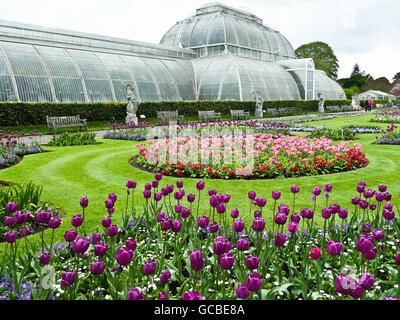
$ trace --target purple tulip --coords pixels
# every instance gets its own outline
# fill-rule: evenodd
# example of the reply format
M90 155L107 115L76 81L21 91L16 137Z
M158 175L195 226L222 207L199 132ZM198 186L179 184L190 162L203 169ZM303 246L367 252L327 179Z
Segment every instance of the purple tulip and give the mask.
M163 292L158 295L158 300L161 301L166 301L168 300L168 296L166 292Z
M262 218L257 218L253 220L253 230L256 232L263 232L265 228L266 224L264 219Z
M372 249L373 243L373 238L367 235L360 235L358 240L357 241L357 250L363 253L367 252Z
M177 233L179 233L181 231L182 227L182 221L178 220L174 220L173 222L172 220L172 224L171 228L172 232Z
M300 189L297 185L292 185L290 189L290 191L294 194L295 194L299 193Z
M161 195L163 194L158 192L154 194L154 200L157 202L161 201L163 195Z
M371 230L371 225L369 224L364 224L363 227L362 231L364 231L362 232L366 234L369 233Z
M54 217L50 219L49 223L49 227L54 230L54 229L58 229L60 227L61 223L61 219Z
M376 192L375 191L371 189L366 189L368 190L364 190L363 194L366 199L368 199L374 197L374 196Z
M146 183L144 188L146 192L147 191L151 191L152 187L152 185L148 183Z
M362 297L363 293L363 287L358 284L356 284L355 288L350 291L350 297L351 295L354 299L358 299Z
M196 196L194 194L190 194L187 196L187 200L190 204L191 203L195 202Z
M376 257L377 253L377 249L378 248L374 247L372 248L368 251L363 253L363 258L367 260L374 260Z
M360 184L360 182L357 186L357 192L361 194L362 193L365 191L365 186L367 185L363 184Z
M4 234L4 235L6 242L11 244L15 242L17 238L17 234L14 230L10 231Z
M250 246L250 243L248 239L246 238L240 238L239 240L238 238L237 245L237 249L240 251L245 251L249 250Z
M73 247L74 252L78 253L79 254L84 254L88 249L90 245L89 239L85 238L78 237L74 242Z
M201 228L207 228L210 222L210 218L206 216L202 216L198 218L198 226Z
M250 273L247 279L246 284L247 287L250 292L258 292L261 287L262 283L262 279L260 274L256 273Z
M106 228L110 227L112 222L112 218L108 216L106 218L105 216L102 220L102 225L105 229Z
M278 233L275 237L275 246L277 247L281 247L285 244L286 240L286 235L281 233Z
M67 271L62 274L62 279L61 284L62 286L68 288L66 287L70 287L75 283L77 276L77 275L76 271L72 270Z
M250 292L248 288L247 289L247 285L243 284L239 284L237 289L235 290L236 296L239 299L246 299L250 296Z
M137 182L135 181L127 181L126 185L127 189L136 189L137 185Z
M97 260L90 264L90 273L93 275L98 276L102 275L104 271L106 266L103 262L102 260Z
M223 204L221 203L217 205L216 208L217 213L222 214L224 214L226 211L226 206Z
M9 202L6 206L6 211L9 213L13 213L17 211L18 209L18 208L17 204L13 202Z
M215 196L217 195L217 191L214 189L210 189L208 193L210 197Z
M382 184L378 186L379 191L383 193L386 192L387 188L387 186Z
M386 209L384 209L383 212L383 216L386 220L390 221L393 220L395 216L395 212L394 211L390 211Z
M163 174L161 173L156 173L155 178L156 181L161 181L163 177Z
M295 222L290 222L288 225L288 231L293 234L296 234L298 232L299 224Z
M193 270L197 272L201 270L204 266L205 262L205 260L202 255L202 253L198 250L192 250L190 254L190 262L192 270Z
M261 218L262 216L262 214L260 210L255 210L254 213L254 218Z
M214 254L219 255L221 255L228 252L229 248L229 245L225 237L221 236L220 236L216 238L214 242L213 247Z
M196 186L197 190L202 191L205 187L205 183L202 181L198 181L196 184Z
M24 223L25 217L25 213L21 211L16 211L18 212L15 212L13 217L14 221L14 222L16 225L20 225Z
M327 208L323 208L322 211L322 217L327 220L331 218L332 213L331 209Z
M353 197L352 200L352 204L354 205L358 205L360 203L361 199L360 197Z
M385 200L385 196L384 193L379 193L379 192L375 194L375 197L378 202L381 202Z
M6 227L11 227L15 224L15 220L14 217L5 216L4 219L4 221L3 222Z
M19 231L19 232L22 238L23 237L27 237L30 233L30 228L28 227L22 227Z
M293 213L291 216L291 222L298 223L299 223L301 219L300 215L296 214L298 213Z
M152 188L156 189L157 187L158 189L159 183L157 180L155 180L153 181L152 182Z
M164 219L165 221L166 215L166 213L165 212L161 212L157 214L157 222L161 223Z
M88 207L88 203L89 201L87 197L84 197L80 199L80 205L82 208L86 208Z
M150 199L151 198L151 194L152 194L150 190L145 190L143 193L143 197L146 199Z
M236 220L233 224L233 230L238 233L242 232L244 229L244 222L241 220Z
M116 225L111 225L111 226L107 228L107 233L109 237L113 237L117 235L118 233L118 226Z
M302 209L301 210L300 214L303 219L308 219L310 220L314 218L314 211L311 209L304 208Z
M342 274L341 272L336 278L335 283L336 292L346 295L350 294L350 292L356 288L357 284L356 280L351 277L351 276Z
M143 290L142 290L138 288L133 288L135 289L130 289L127 296L127 300L146 300L146 299L143 293Z
M50 261L51 257L50 253L45 253L41 255L40 254L39 262L40 260L40 264L44 265L48 265Z
M220 227L217 222L212 222L214 223L211 223L209 227L210 231L210 232L215 233L219 231Z
M369 206L369 202L365 200L361 200L359 204L360 206L360 208L364 209L364 210L368 208Z
M170 271L168 269L163 272L163 273L160 277L160 282L163 284L168 284L170 279L171 279L172 276Z
M215 208L216 207L218 206L220 202L218 197L214 195L210 197L210 205Z
M335 241L337 240L327 241L327 249L328 253L332 256L336 256L340 255L343 247L343 244L339 242Z
M256 255L249 255L246 260L246 267L251 271L256 270L259 266L260 261L258 256Z
M338 213L341 208L340 205L336 204L332 204L329 208L331 210L332 214L334 214Z
M105 207L108 209L112 209L114 207L114 203L111 199L107 199L105 202Z
M393 204L389 202L388 202L384 204L384 209L388 210L389 211L393 211Z
M93 233L92 235L92 239L91 243L94 245L96 245L100 243L100 241L101 243L102 233Z
M280 213L282 213L286 215L287 217L290 213L290 208L285 204L281 204L280 206L279 204L278 211Z
M273 191L272 194L272 198L275 200L279 200L281 197L281 192L279 191Z
M155 260L153 259L154 260L147 261L144 266L143 270L145 275L153 275L156 269L157 264Z
M108 244L102 243L98 243L94 248L94 252L95 256L100 257L104 257L106 255L108 248Z
M237 209L233 209L231 212L231 216L233 219L237 219L239 216L239 210Z
M182 300L190 300L194 301L199 300L205 300L205 297L201 296L201 294L197 291L193 291L189 292L184 292L182 296Z
M129 239L125 241L125 244L128 249L134 252L135 251L137 247L137 243L134 239L130 238Z
M329 184L325 184L324 186L324 190L326 193L330 193L332 190L333 188L334 187Z
M132 260L134 256L134 252L126 247L123 247L119 249L116 255L116 259L117 263L121 266L125 266L131 263Z
M172 227L172 220L168 219L166 219L162 221L161 226L162 231L167 231L171 229Z
M340 209L338 213L338 216L342 219L344 220L348 218L348 210L346 209Z
M183 206L179 204L177 204L176 206L175 204L174 210L175 208L175 213L181 213L183 208Z
M287 217L288 218L285 214L281 213L277 213L275 217L275 220L274 220L276 224L281 225L285 225L287 221Z
M322 191L321 188L317 187L314 187L312 191L312 194L313 192L314 196L318 196L320 195Z
M178 189L182 189L183 187L183 181L177 181L176 185Z
M378 241L383 239L385 238L385 234L384 230L380 229L374 229L372 235L374 240L378 240Z
M167 185L166 187L170 195L171 194L172 194L174 190L174 185Z
M255 199L256 201L256 205L261 208L265 207L267 202L268 201L264 198L259 198Z
M225 253L220 256L219 261L220 267L225 270L229 270L233 268L234 262L234 257L232 253Z
M392 197L392 195L388 193L384 193L385 197L385 201L391 201Z
M252 191L248 193L248 198L251 200L255 200L256 198L256 192Z
M395 262L399 267L400 265L400 252L397 252L395 258Z
M71 243L72 242L76 239L78 234L76 230L67 230L64 235L64 238L67 242Z
M76 227L76 228L81 226L83 222L83 217L79 214L80 215L76 215L72 217L71 221L71 225L75 227Z
M51 211L47 210L43 210L35 214L35 221L38 223L44 224L48 224L51 218Z
M359 285L365 289L366 290L371 290L371 289L375 282L374 275L369 273L364 272L361 277L359 283Z

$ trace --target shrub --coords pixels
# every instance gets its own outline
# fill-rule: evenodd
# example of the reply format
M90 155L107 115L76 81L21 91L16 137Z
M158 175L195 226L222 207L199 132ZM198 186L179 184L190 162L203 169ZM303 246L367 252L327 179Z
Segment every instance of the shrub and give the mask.
M87 119L87 121L113 121L125 119L126 115L126 102L82 103L34 103L12 102L2 102L0 105L0 126L31 125L46 124L46 116L74 116L78 115L83 119ZM162 101L160 102L142 102L139 107L138 114L144 115L148 118L157 118L157 111L178 110L179 114L186 116L197 116L199 111L214 110L223 114L229 114L231 109L248 111L254 113L256 104L255 101ZM284 108L291 107L300 108L306 111L317 111L318 105L318 101L266 101L263 108ZM341 101L326 101L326 105L349 105L352 103L348 100Z
M60 135L56 136L55 136L48 142L49 146L59 147L64 146L69 146L88 145L92 145L96 144L96 134L94 133L81 133L71 134L67 132L64 133Z

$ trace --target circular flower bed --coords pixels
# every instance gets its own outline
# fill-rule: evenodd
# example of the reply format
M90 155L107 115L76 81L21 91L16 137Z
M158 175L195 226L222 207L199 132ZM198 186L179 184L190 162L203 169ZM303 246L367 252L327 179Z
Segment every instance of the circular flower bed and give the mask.
M326 174L347 171L365 167L369 164L365 155L361 150L362 146L351 141L336 144L331 140L324 137L320 139L315 138L311 139L297 135L296 136L256 134L254 135L211 137L197 137L175 138L148 142L137 145L141 153L134 160L134 164L144 169L180 177L205 178L221 178L225 179L242 178L272 178L293 177Z

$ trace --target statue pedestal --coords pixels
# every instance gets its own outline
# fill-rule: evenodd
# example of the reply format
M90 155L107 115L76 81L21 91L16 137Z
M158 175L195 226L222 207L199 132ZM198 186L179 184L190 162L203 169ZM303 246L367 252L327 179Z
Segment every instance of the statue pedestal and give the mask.
M128 115L126 119L126 123L131 123L133 122L137 127L138 123L138 117L137 119L136 115Z
M318 112L321 113L325 113L325 111L323 105L321 109L321 107L318 108Z
M263 118L263 111L261 110L256 110L255 113L255 117L258 118Z

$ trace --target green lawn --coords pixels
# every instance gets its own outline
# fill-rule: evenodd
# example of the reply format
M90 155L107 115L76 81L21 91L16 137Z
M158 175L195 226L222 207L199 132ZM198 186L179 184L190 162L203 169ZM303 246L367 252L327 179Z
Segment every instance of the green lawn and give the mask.
M56 231L57 240L63 240L64 231L71 228L70 219L73 215L81 213L79 201L82 196L89 197L89 207L86 212L89 231L95 231L100 224L101 218L107 215L104 205L109 193L116 193L119 197L116 207L115 222L120 223L120 212L125 208L126 194L125 184L128 179L138 181L136 203L139 208L143 204L142 195L144 184L153 180L155 176L128 165L128 161L137 152L136 143L131 142L98 139L102 144L89 146L54 148L46 147L49 152L25 157L21 163L8 169L0 171L0 180L17 183L33 182L44 187L43 199L63 209L66 214L60 229ZM206 191L202 193L201 210L200 214L208 214L208 190L213 188L222 193L228 193L233 197L227 208L229 212L234 208L239 208L242 217L248 213L249 203L247 196L248 191L256 191L258 196L267 198L268 202L264 212L267 223L271 223L273 203L271 196L273 190L282 190L282 197L279 203L286 203L291 207L292 199L289 189L292 184L298 184L301 190L296 203L296 211L304 207L312 207L312 187L330 183L334 188L331 197L331 203L337 202L344 207L351 209L351 198L356 195L355 187L360 180L367 181L367 187L375 188L380 184L387 184L393 196L393 203L398 205L400 198L400 146L373 145L376 134L358 135L357 143L361 143L370 163L368 167L357 171L321 176L274 180L254 180L250 181L238 180L227 181L221 180L206 180ZM309 123L313 125L322 124L331 127L340 127L351 124L375 124L368 121L371 116L337 118L332 120ZM195 184L197 179L183 179L186 194L196 193ZM164 176L162 184L175 184L178 179ZM326 202L322 194L318 200L317 206L320 210ZM51 231L46 231L46 239L50 239ZM321 224L322 220L317 212L317 222ZM376 124L385 128L385 124ZM37 234L32 239L39 239Z

